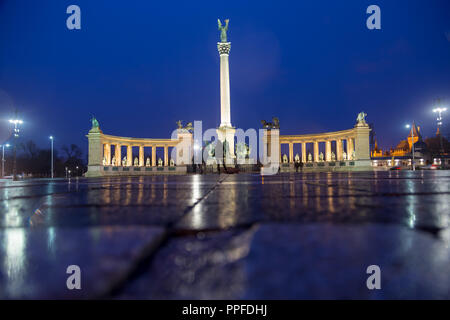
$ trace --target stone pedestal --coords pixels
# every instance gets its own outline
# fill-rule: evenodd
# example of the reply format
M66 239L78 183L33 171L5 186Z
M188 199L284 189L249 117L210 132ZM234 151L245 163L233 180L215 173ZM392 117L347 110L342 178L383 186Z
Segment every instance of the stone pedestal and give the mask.
M264 129L262 149L262 156L261 158L263 166L261 169L261 175L266 175L277 174L280 166L280 150L279 133L279 129L272 128L274 129Z
M234 150L234 146L235 128L232 127L222 126L217 129L218 140L223 143L226 141L228 145L228 151L227 156L225 160L225 163L229 165L234 164L235 154ZM216 159L221 163L222 159Z
M94 177L102 175L101 169L103 165L103 148L101 136L102 136L102 132L99 127L96 127L91 129L86 137L88 138L89 147L88 164L88 170L86 173L86 177Z
M185 129L177 129L177 138L180 140L176 147L176 165L178 166L183 165L187 165L192 163L193 151L193 137L192 133Z
M207 158L206 161L206 165L210 165L215 166L217 165L217 162L215 158L211 157L209 158Z
M370 160L370 127L366 124L357 124L355 127L355 139L354 143L355 153L355 160Z

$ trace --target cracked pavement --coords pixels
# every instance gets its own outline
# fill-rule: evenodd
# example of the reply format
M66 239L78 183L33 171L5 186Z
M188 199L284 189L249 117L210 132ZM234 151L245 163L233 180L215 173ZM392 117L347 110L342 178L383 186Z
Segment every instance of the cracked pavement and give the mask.
M153 299L383 299L450 299L450 238L449 233L450 171L391 171L386 172L318 173L289 173L263 177L258 174L160 176L77 179L39 179L14 182L0 179L0 299L70 299L74 298ZM74 264L80 266L82 274L82 290L68 290L66 286L66 267ZM366 267L373 264L381 267L382 290L368 290L366 286Z

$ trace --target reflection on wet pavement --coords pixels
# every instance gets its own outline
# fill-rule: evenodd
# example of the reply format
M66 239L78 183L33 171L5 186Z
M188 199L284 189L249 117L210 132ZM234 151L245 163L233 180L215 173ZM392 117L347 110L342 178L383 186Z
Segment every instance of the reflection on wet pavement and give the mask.
M350 257L347 266L352 268L370 258L362 253L364 241L377 241L368 249L388 267L394 258L387 243L378 245L377 233L385 234L391 247L397 242L400 252L395 258L397 263L406 264L422 253L429 258L428 269L439 272L443 261L450 262L448 256L442 253L441 245L448 249L450 188L450 171L395 171L389 172L327 173L285 174L263 177L257 174L160 176L61 180L40 179L17 182L0 182L0 235L1 239L0 298L27 297L77 297L65 288L66 275L64 265L68 263L83 265L88 275L98 278L99 287L86 287L81 297L107 295L108 289L119 285L117 298L275 298L284 296L276 290L285 287L290 298L307 297L304 292L288 286L306 286L311 295L318 283L305 281L305 276L324 264L319 260L311 260L311 250L294 243L316 241L312 245L325 254L331 246L336 250L348 244ZM317 230L337 237L335 246L321 238L315 239L307 225L321 226ZM440 289L431 290L431 282L417 283L423 294L414 297L442 297ZM274 272L272 281L248 285L261 273ZM322 288L314 296L345 296L336 291L337 283L330 292ZM396 270L401 276L418 277L411 269L404 267ZM288 283L275 275L290 273L298 280ZM402 291L398 288L378 297L397 297ZM409 239L414 250L407 249L402 239ZM332 262L344 264L343 256L335 256ZM290 244L289 232L299 238ZM347 281L359 282L358 276L353 275ZM361 297L378 298L361 291ZM161 247L156 247L164 237L168 237ZM154 255L147 250L148 246L156 250ZM294 229L276 226L287 224ZM295 260L286 258L293 253ZM103 279L98 273L107 272ZM140 272L132 272L138 265ZM281 232L280 236L266 237ZM68 248L73 253L69 259ZM358 295L352 291L351 298ZM345 239L341 233L349 234ZM146 258L139 252L146 252Z

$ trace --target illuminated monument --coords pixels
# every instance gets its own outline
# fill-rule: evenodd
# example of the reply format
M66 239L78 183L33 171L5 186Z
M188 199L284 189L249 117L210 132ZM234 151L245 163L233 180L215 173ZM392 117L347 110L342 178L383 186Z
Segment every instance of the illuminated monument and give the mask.
M226 33L228 29L229 20L225 19L225 26L223 26L218 18L218 27L221 32L220 40L217 44L218 51L220 56L220 82L221 122L217 132L218 138L220 142L224 143L225 141L229 151L227 154L226 163L233 163L234 159L234 142L235 128L232 127L230 109L230 88L229 65L229 55L231 47L231 43L227 41L227 35Z
M283 172L291 172L296 171L295 167L300 163L304 164L304 170L323 171L359 171L371 170L369 140L370 128L365 119L366 114L362 111L358 116L356 125L351 129L339 131L314 134L290 135L280 135L279 119L274 117L272 122L263 121L262 155L261 162L266 166L275 169L270 173L277 173L279 168ZM204 146L194 145L192 122L183 127L181 120L177 122L177 129L173 131L171 138L137 138L116 136L105 134L101 131L98 121L93 117L92 127L87 136L89 143L89 150L88 177L126 175L175 174L182 174L188 172L194 158L194 149L201 150ZM235 136L236 130L231 123L229 60L231 44L227 39L229 20L225 20L224 26L219 19L220 40L217 44L220 60L220 113L221 117L220 126L216 128L217 138L225 147L226 152L225 163L231 166L235 164L237 160L242 160L242 149L249 150L241 143L236 146L238 158L235 154ZM214 152L208 151L213 160L210 164L214 167L222 162L222 158L217 159ZM294 157L294 145L301 146L301 156L297 153ZM288 145L288 154L281 154L281 145ZM157 148L163 155L157 158ZM251 146L255 150L257 146Z

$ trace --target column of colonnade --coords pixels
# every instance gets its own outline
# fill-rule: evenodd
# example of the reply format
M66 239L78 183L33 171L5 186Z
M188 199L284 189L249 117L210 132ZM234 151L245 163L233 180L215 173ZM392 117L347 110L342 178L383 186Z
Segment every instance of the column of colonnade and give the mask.
M347 150L348 150L347 154L347 158L352 160L356 160L354 159L353 158L353 153L355 149L354 146L354 138L349 138L347 141Z
M164 145L164 166L168 166L168 146L166 145Z
M331 140L327 140L326 142L325 140L325 160L327 161L331 161Z
M303 142L301 143L302 147L302 162L305 163L307 158L306 157L306 142Z
M131 166L133 165L132 152L132 147L131 145L127 145L127 154L126 158L127 162L127 166Z
M343 146L342 139L337 139L336 142L336 160L339 161L343 160Z
M289 161L290 163L294 162L293 148L293 144L291 141L289 144Z
M328 139L323 141L319 140L307 141L294 141L286 143L289 147L289 162L292 163L294 162L294 152L293 148L294 144L301 144L301 162L308 162L308 154L306 151L307 144L312 143L313 147L312 162L320 162L319 155L319 143L324 142L325 144L325 148L324 161L333 161L331 156L332 150L331 145L332 141L336 141L336 148L335 161L344 161L344 155L343 157L344 150L343 141L346 140L346 160L356 160L352 159L352 155L355 148L354 137L341 137L343 138L332 139Z
M107 143L103 143L103 157L106 161L105 160L105 165L112 165L112 161L111 146L114 145L115 149L114 155L116 159L116 166L122 166L122 160L121 147L125 145L127 149L126 154L127 161L126 162L126 166L134 166L134 161L133 157L132 148L136 145L128 144L121 144ZM147 147L152 147L151 156L151 166L157 166L156 148L160 147L164 148L164 166L169 166L169 145L166 144L162 145L153 144ZM139 166L141 167L145 166L145 157L144 148L147 146L138 145L139 149L139 158L138 156Z
M111 161L111 145L107 143L103 145L103 162L106 158L106 165L110 165Z
M142 167L145 165L144 154L144 148L143 146L139 146L139 166Z

